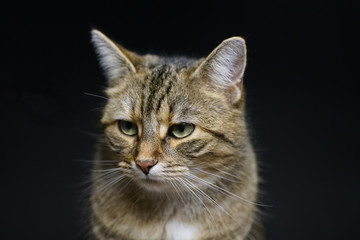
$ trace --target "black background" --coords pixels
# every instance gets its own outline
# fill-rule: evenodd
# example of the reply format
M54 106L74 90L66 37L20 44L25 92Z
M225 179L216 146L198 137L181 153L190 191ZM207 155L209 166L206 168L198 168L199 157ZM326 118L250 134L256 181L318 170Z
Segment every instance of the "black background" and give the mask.
M104 105L104 100L83 94L88 93L103 95L105 83L90 42L90 30L94 26L126 47L141 53L150 52L169 55L205 56L225 38L240 35L246 39L248 47L248 64L245 77L248 117L253 140L259 156L264 193L262 202L273 206L263 209L266 213L264 220L268 240L337 239L360 239L359 222L360 187L358 137L359 133L357 73L358 57L355 53L355 36L359 28L355 16L359 11L359 4L350 1L312 0L296 1L278 0L274 1L208 1L202 4L193 2L127 1L116 4L95 4L86 7L64 6L54 3L50 6L20 5L5 10L5 21L1 21L2 47L1 111L2 115L1 172L1 239L80 239L82 226L81 214L85 203L81 202L84 181L91 165L82 160L91 160L99 115L98 108Z

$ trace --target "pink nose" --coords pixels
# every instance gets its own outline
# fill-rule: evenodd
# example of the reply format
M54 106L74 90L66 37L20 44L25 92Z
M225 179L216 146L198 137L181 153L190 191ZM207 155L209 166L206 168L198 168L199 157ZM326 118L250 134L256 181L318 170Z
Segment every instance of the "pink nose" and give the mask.
M136 160L135 162L138 167L146 174L150 173L149 172L151 167L155 166L157 163L157 161L153 159L149 159L151 160Z

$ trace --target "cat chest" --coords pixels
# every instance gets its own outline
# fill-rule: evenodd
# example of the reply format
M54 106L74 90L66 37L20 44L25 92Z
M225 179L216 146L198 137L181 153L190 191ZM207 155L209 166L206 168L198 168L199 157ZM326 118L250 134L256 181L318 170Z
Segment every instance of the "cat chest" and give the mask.
M176 219L169 221L165 226L166 235L167 235L166 239L177 240L186 240L197 239L197 237L199 232L199 228L200 227L195 224L185 223Z

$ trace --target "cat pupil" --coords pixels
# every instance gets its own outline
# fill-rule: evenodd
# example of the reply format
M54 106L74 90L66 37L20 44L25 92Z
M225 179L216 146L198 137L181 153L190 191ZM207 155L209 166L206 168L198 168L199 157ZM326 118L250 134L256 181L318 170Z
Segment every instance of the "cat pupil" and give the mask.
M180 132L184 132L185 128L185 126L186 125L182 124L178 126L178 128Z

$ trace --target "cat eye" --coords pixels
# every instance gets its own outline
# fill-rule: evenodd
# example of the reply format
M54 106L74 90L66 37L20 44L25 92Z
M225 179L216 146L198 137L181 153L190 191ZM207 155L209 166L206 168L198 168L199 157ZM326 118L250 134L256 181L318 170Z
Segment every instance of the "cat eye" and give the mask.
M190 135L191 135L195 128L195 126L194 124L184 123L179 123L181 124L177 124L170 127L169 131L169 135L176 138L184 138Z
M136 124L128 121L119 120L121 121L118 121L119 130L124 134L128 136L136 136L138 132L138 129Z

